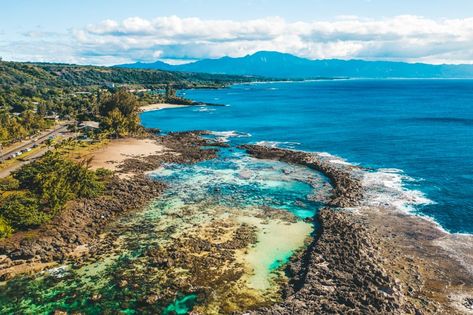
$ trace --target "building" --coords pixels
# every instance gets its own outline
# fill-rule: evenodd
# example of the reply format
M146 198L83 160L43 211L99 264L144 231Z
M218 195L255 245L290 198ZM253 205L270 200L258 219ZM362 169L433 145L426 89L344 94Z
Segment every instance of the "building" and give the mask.
M95 130L100 129L100 123L95 121L82 121L84 122L80 122L78 126L79 129L91 130Z

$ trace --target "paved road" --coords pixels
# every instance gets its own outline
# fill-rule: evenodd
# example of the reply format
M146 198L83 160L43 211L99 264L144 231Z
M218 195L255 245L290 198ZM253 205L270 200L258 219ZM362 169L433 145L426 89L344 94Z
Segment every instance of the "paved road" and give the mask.
M43 148L28 157L27 159L23 160L18 160L18 162L6 168L4 168L0 169L0 178L3 178L8 176L13 172L23 166L30 163L36 159L44 155L48 150L48 148Z
M41 136L34 141L30 141L24 145L17 147L13 150L1 155L0 162L4 158L8 157L17 152L24 149L31 148L34 144L38 144L42 143L51 137L56 137L60 133L66 131L69 124L67 123L61 125L53 130ZM2 168L0 163L0 179L8 176L13 172L18 169L22 166L30 163L40 157L44 155L50 148L41 148L36 152L23 160L19 160L12 165L6 168ZM69 138L75 136L75 134L70 133L65 135L65 138Z
M31 148L36 144L38 145L46 141L48 138L57 136L60 133L66 131L69 124L67 123L66 123L61 125L53 130L43 135L39 136L36 140L32 140L18 147L7 152L1 153L0 156L0 161L2 161L8 159L9 157L13 157L13 155L22 150L26 149Z

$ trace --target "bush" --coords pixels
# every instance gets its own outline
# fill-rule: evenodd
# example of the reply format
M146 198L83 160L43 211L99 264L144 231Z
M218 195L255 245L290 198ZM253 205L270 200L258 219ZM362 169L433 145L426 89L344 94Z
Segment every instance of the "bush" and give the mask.
M3 238L8 237L12 234L13 230L11 226L9 224L4 218L0 217L0 238Z
M39 226L50 219L48 215L40 210L40 206L37 199L31 196L20 194L14 194L5 198L0 205L0 214L7 222L11 226L16 229L27 229Z
M108 179L109 178L114 174L114 172L108 169L104 168L97 168L95 172L98 178L102 180Z
M11 177L8 177L4 178L0 178L0 191L8 191L15 190L19 188L19 181Z
M89 170L87 162L85 161L79 164L63 158L57 153L48 152L44 157L37 161L23 167L14 173L13 177L18 180L20 184L20 188L29 190L35 195L42 205L48 208L54 213L58 211L67 201L77 198L91 198L100 194L104 188L102 183L98 179L95 173Z
M124 89L119 89L119 90L109 95L104 97L99 105L99 110L102 117L101 121L101 125L104 129L118 137L122 137L142 131L138 114L139 112L139 102L135 96Z

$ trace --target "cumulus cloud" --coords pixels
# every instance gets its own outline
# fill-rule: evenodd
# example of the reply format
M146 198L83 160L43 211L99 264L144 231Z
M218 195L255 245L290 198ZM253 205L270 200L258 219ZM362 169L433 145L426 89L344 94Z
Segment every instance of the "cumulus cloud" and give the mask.
M330 21L289 22L279 17L271 17L244 21L222 20L206 20L198 18L182 18L174 16L145 19L138 17L131 17L121 21L109 20L70 31L70 41L66 46L75 60L88 63L112 63L136 61L153 61L158 59L182 61L227 56L239 57L262 50L272 50L290 53L312 59L332 58L351 59L414 61L437 63L473 63L473 18L435 20L417 16L405 15L383 19L366 19L354 16L342 16ZM61 45L61 40L50 40L46 46Z

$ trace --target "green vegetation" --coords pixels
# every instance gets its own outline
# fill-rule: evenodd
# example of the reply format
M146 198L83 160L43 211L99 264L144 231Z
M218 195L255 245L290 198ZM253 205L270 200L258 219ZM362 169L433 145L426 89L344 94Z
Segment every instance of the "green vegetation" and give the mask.
M2 221L3 221L14 229L23 230L40 225L45 222L50 218L49 214L41 210L38 200L32 195L20 193L14 193L5 198L2 202L0 209Z
M13 232L13 230L6 220L1 217L0 218L0 239L2 238L9 237Z
M121 137L140 132L142 129L138 115L139 111L139 103L136 97L132 94L123 89L120 89L114 93L110 93L104 96L99 106L99 111L101 118L102 127L116 137Z
M38 130L42 130L51 127L51 122L44 119L41 115L37 114L30 110L26 110L18 114L17 116L12 114L6 110L0 110L0 143L7 143L17 141L22 139L28 136L34 135Z
M19 187L19 181L11 177L7 177L5 178L0 178L0 192L5 191L10 191L17 190Z
M173 88L179 89L186 88L216 88L235 83L251 81L255 78L236 76L172 72L153 70L130 69L43 63L25 63L0 61L0 144L6 145L32 135L51 126L52 122L44 118L49 116L82 121L87 120L93 120L97 118L100 100L111 91L122 88L133 93L141 104L170 101L168 102L190 102L174 95L170 98L160 92L172 84ZM115 111L109 118L122 119L119 112ZM112 127L116 131L122 128Z
M46 87L54 88L96 86L110 86L113 84L117 85L136 86L153 89L158 88L165 88L168 82L173 82L178 89L187 88L212 87L219 87L233 83L254 81L252 77L198 73L172 72L166 71L102 67L61 64L39 63L30 63L8 62L2 61L0 64L0 86L22 86L24 90L33 93Z
M0 60L0 147L34 136L39 132L53 126L58 118L73 121L88 121L87 124L79 125L73 130L82 132L82 136L77 139L56 142L51 138L44 142L48 149L53 149L55 153L49 151L40 159L19 169L8 178L0 179L0 238L8 236L15 230L28 230L51 220L71 200L79 198L90 198L100 195L110 174L107 170L90 171L87 162L76 163L64 157L59 152L71 154L75 150L72 145L72 141L87 140L82 142L92 145L90 140L102 140L107 137L122 137L132 135L140 135L144 131L139 122L139 109L141 105L164 102L179 103L187 103L192 102L176 95L176 89L191 88L218 88L229 84L253 81L255 78L222 75L170 72L165 71L38 63L5 62Z
M16 230L25 230L36 227L51 220L64 206L68 201L79 198L94 198L102 193L108 173L103 171L94 172L89 169L88 160L78 163L65 159L58 153L48 152L44 157L33 163L24 166L7 179L3 179L0 183L3 195L0 199L0 237L3 229L5 235L11 232L10 227Z
M37 198L42 206L53 214L69 200L79 197L84 197L88 198L96 196L102 191L103 185L99 182L95 173L89 170L88 161L78 163L62 158L59 154L52 152L48 152L45 156L36 162L26 165L13 174L13 178L19 181L19 185L20 189L29 189Z

